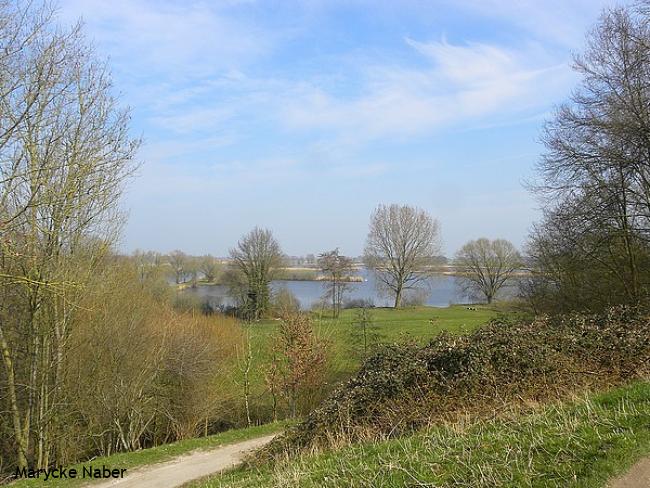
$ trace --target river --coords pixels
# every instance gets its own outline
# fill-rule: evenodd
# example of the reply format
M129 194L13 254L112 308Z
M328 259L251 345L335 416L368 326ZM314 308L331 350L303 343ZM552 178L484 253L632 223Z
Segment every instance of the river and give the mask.
M456 277L440 274L435 274L425 281L422 293L425 305L440 307L445 307L455 303L468 303L472 301L460 292L456 284ZM309 281L284 280L280 281L273 281L271 285L274 291L284 288L288 289L299 301L302 309L310 309L322 299L325 291L325 283L321 281ZM365 281L349 283L349 289L345 296L344 301L355 300L365 300L378 307L392 306L392 299L378 292L374 273L364 269L358 273ZM200 285L195 288L186 288L183 293L191 293L210 303L213 307L234 305L227 288L223 285Z

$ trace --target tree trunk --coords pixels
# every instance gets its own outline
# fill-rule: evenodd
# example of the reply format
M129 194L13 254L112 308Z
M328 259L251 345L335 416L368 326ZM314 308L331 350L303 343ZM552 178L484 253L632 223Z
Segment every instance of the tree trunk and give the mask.
M402 297L402 287L403 286L399 285L396 291L395 295L394 308L396 308L396 309L401 307Z
M26 436L24 435L21 423L16 391L15 375L13 363L10 351L2 330L0 326L0 345L7 375L7 388L12 418L15 441L17 449L16 455L17 463L17 468L22 469L28 467L26 454L28 447L28 442Z

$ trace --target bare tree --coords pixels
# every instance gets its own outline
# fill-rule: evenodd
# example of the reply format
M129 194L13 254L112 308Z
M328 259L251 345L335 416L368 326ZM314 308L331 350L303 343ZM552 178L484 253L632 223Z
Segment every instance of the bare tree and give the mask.
M635 6L605 10L598 23L590 33L585 52L574 59L573 68L582 78L569 101L561 106L546 126L543 136L546 151L537 167L540 178L533 187L542 200L545 217L532 234L533 264L538 272L536 281L546 292L556 290L557 302L565 302L567 306L593 309L617 303L638 303L648 296L650 252L650 81L650 12L646 1ZM550 269L560 264L566 272Z
M220 265L217 259L209 254L202 257L199 261L199 265L198 270L202 273L205 280L209 282L214 282L216 279L220 269Z
M11 301L0 301L0 353L2 364L0 407L11 419L16 466L23 468L30 464L40 469L61 461L63 454L61 440L64 429L64 392L61 385L68 342L80 298L92 281L92 275L102 263L118 233L121 217L116 205L125 182L134 170L133 158L139 142L129 137L129 115L111 94L111 79L107 68L88 46L78 25L67 31L56 26L49 6L39 7L31 2L1 2L0 9L0 164L0 285L4 297L12 297Z
M426 280L430 273L430 267L434 261L434 257L439 254L439 226L436 220L423 210L406 205L393 204L388 206L379 205L372 214L370 220L370 227L365 247L364 260L367 267L374 270L379 283L394 296L394 308L401 307L404 291L415 288Z
M171 267L174 274L176 284L184 283L188 272L188 256L180 250L173 250L169 255L168 261Z
M349 290L349 277L353 268L353 262L351 258L341 255L338 248L332 251L321 253L318 258L318 264L325 275L326 296L331 299L333 314L336 319L339 315L342 304L344 295Z
M380 338L372 311L367 307L360 307L355 313L352 323L352 329L351 338L354 345L354 352L363 359L367 357L371 351L377 344ZM360 345L362 350L360 355L358 349Z
M244 315L253 320L258 320L268 311L270 303L270 283L277 270L283 263L283 254L279 245L270 230L262 229L255 227L252 231L245 235L229 253L235 270L241 279L236 284L237 291L243 290L243 301Z
M236 381L237 385L242 387L242 391L244 402L244 407L247 425L248 426L252 425L250 404L251 388L251 371L253 364L253 356L251 332L251 323L249 322L244 325L245 329L244 342L241 346L237 348L237 360L241 374L241 381Z
M467 242L458 252L455 259L455 264L461 273L458 279L463 289L471 296L482 296L486 299L487 303L491 303L499 291L512 279L513 275L521 266L521 257L514 245L508 241L503 239L490 240L485 238L481 238Z

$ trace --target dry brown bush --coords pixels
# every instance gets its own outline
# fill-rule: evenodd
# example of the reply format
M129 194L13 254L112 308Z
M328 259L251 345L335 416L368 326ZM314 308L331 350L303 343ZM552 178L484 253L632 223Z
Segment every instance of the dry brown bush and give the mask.
M151 285L138 279L136 267L127 263L113 266L101 278L94 294L85 298L76 318L76 325L70 340L70 353L67 357L65 390L68 404L69 425L77 425L75 434L69 436L69 459L76 459L91 454L108 454L115 451L130 450L203 434L210 430L211 425L219 423L222 403L226 397L220 385L223 376L229 374L236 345L241 341L241 331L237 320L214 314L209 316L175 311L168 299L162 300L153 293Z

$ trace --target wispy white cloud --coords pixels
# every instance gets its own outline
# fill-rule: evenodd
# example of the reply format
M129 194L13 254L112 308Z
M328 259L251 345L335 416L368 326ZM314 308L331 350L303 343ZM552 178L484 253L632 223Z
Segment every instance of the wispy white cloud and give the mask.
M179 165L193 161L198 164L205 162L205 158L197 159L196 154L211 154L224 147L231 145L237 141L236 135L226 132L222 134L215 134L193 139L180 138L162 139L157 139L149 142L145 139L143 147L141 151L141 157L146 161L153 161L171 164L175 162Z
M216 106L214 107L195 107L188 110L152 116L149 121L157 126L174 132L180 135L202 133L210 131L217 131L224 126L226 121L237 113L232 106L228 107L224 106Z
M446 0L446 3L454 8L460 8L496 21L514 24L527 33L545 41L574 49L582 44L585 37L585 31L605 7L625 3L625 0L525 0Z
M112 53L113 61L123 69L132 69L135 76L148 76L164 74L173 79L182 79L240 66L266 52L273 47L273 32L252 21L241 20L229 14L228 9L234 2L201 2L197 1L177 2L149 0L65 0L62 13L69 21L81 16L88 25L95 40Z
M149 125L178 135L207 138L211 132L232 131L234 120L241 119L240 136L248 130L244 123L275 120L289 132L328 131L348 144L360 144L379 137L400 138L416 136L447 125L485 123L484 117L531 116L527 111L548 106L548 98L566 90L570 79L567 68L546 55L543 49L530 43L513 49L486 43L453 44L446 41L424 42L406 38L404 44L420 55L422 62L417 65L377 62L370 57L360 58L344 80L337 78L335 87L328 84L328 78L246 76L248 65L273 49L279 39L289 39L290 33L271 29L259 22L241 19L230 10L243 2L227 1L206 3L195 1L179 3L148 0L66 0L65 11L68 16L83 14L99 42L106 46L121 67L130 94L128 100L145 113ZM502 0L487 0L495 11L509 12L514 21L538 10L534 2L522 1L508 10ZM482 12L485 8L482 2L462 0L462 7ZM357 85L356 95L338 88L345 83Z
M364 139L382 137L400 137L418 135L447 125L463 123L473 124L485 117L505 117L548 108L549 99L565 93L572 78L566 65L555 65L537 55L532 47L519 50L507 49L494 45L477 43L456 45L444 41L424 42L407 39L407 44L421 55L426 61L422 67L408 67L397 65L372 65L360 68L365 80L364 89L359 97L338 97L329 93L326 88L306 84L295 91L282 113L282 120L293 129L329 129Z

